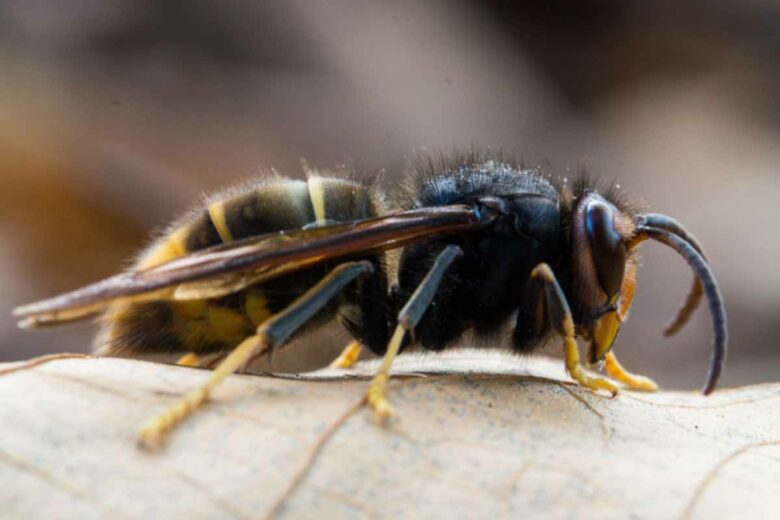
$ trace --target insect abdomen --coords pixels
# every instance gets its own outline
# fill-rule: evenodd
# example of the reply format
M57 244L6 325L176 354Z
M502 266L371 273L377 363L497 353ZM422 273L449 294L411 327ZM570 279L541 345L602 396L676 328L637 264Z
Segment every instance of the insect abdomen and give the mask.
M378 201L366 187L350 180L313 177L306 181L288 180L243 186L212 198L180 219L138 259L133 269L143 269L164 263L192 252L232 241L287 229L294 229L319 222L363 219L376 215ZM161 352L193 352L202 354L230 349L253 332L258 325L283 308L318 279L324 269L314 268L241 291L223 298L206 300L162 301L132 304L113 304L103 317L104 326L96 344L99 354L108 355Z

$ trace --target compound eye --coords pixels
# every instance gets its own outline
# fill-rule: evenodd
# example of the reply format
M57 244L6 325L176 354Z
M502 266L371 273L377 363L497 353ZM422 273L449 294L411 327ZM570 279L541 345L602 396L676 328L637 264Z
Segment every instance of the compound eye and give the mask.
M586 228L600 286L610 299L620 290L624 274L626 259L626 250L621 236L614 227L614 212L612 207L601 201L590 201L586 208Z

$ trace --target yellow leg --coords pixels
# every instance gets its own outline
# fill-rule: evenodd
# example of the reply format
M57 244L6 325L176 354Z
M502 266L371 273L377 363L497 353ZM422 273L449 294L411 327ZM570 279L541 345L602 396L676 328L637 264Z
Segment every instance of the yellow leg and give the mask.
M356 341L353 341L348 344L337 358L330 364L330 368L350 368L356 363L363 348L360 342Z
M249 337L237 346L214 371L208 381L199 388L192 391L175 404L143 425L139 433L140 442L143 447L152 448L159 446L169 431L191 414L204 403L215 386L246 364L253 356L267 348L268 343L263 333L259 330L257 335Z
M571 377L583 387L595 391L600 390L605 390L609 392L614 396L618 394L618 387L605 379L591 377L586 374L581 364L579 354L578 346L574 337L574 327L570 317L567 317L564 321L564 325L565 335L564 339L565 343L565 362L566 368Z
M622 383L632 390L652 392L658 390L658 385L651 379L644 376L633 374L625 369L620 363L613 352L609 352L606 357L606 362L605 369L607 374L614 379Z
M224 352L220 352L210 355L200 356L192 352L184 355L176 361L177 365L181 366L212 369L216 366L218 362L225 358L227 354Z
M202 360L198 355L193 352L189 352L181 357L175 363L180 366L191 367L200 367Z
M454 245L448 245L437 256L432 267L401 310L398 315L398 324L389 342L387 350L380 366L370 384L367 393L367 402L374 412L375 418L381 423L392 415L392 409L386 396L386 387L391 366L401 347L406 333L416 327L426 310L430 306L447 269L457 257L462 256L462 250Z
M370 384L367 393L367 402L374 412L375 419L381 423L388 419L392 414L392 408L386 396L386 387L389 376L390 369L403 341L406 330L400 323L396 328L394 333L388 345L388 348L381 364Z

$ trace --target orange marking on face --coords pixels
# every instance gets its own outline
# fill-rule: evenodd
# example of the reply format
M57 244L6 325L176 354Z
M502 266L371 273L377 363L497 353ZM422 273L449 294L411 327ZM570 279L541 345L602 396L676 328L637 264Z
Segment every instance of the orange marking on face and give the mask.
M636 286L637 260L634 254L627 261L625 274L622 283L619 302L618 303L618 316L621 322L623 322L627 319L630 308L633 302Z

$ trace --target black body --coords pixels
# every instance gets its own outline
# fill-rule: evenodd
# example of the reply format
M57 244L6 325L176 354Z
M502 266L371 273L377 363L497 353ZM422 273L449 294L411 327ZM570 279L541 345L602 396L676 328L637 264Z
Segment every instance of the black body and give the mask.
M560 267L563 243L559 193L547 177L535 171L521 170L495 160L480 163L432 166L428 171L417 172L407 198L402 203L404 209L456 204L472 205L477 208L488 206L500 214L487 229L413 245L403 249L398 269L398 286L394 288L392 300L399 306L406 302L430 268L438 253L448 245L457 245L464 252L449 268L432 303L414 331L415 340L426 350L442 350L471 328L479 336L494 337L518 310L512 344L516 350L526 351L538 346L547 337L548 327L546 320L536 324L540 293L529 282L531 271L541 262Z
M100 353L112 355L136 352L190 352L205 354L230 351L260 323L247 318L243 332L230 339L215 338L209 318L215 309L246 318L251 297L260 295L269 316L282 311L343 261L370 261L374 271L355 280L311 318L300 331L313 329L333 319L338 320L350 334L376 354L384 354L397 316L430 269L440 252L451 244L463 251L448 267L431 303L403 347L413 342L428 350L441 351L472 330L478 339L505 344L498 334L516 314L511 347L523 353L543 345L552 329L545 315L543 285L530 281L531 271L542 262L550 265L565 294L571 292L570 267L564 260L572 252L568 237L572 218L571 199L546 175L503 160L474 155L414 163L403 192L396 195L394 211L465 205L479 214L491 214L490 223L476 230L451 234L441 239L422 241L402 248L395 273L386 273L390 263L383 255L361 254L327 262L266 281L233 294L206 301L205 311L193 313L188 305L164 301L136 304L107 313ZM325 225L368 218L378 214L380 196L371 188L352 179L318 178L317 182L283 181L242 187L217 196L171 227L174 231L188 225L184 244L189 253L229 243L216 228L220 212L232 239L238 240L280 230L316 226L319 218ZM208 333L194 336L188 330L205 326ZM323 201L319 216L312 203L319 195ZM167 233L161 242L168 245L177 233ZM571 305L577 322L579 305ZM388 278L397 282L388 288Z

